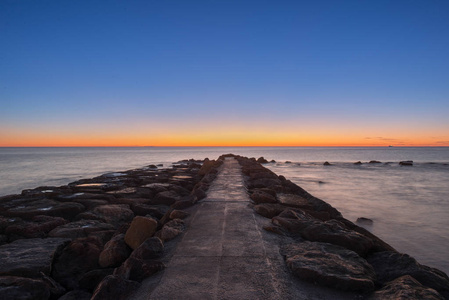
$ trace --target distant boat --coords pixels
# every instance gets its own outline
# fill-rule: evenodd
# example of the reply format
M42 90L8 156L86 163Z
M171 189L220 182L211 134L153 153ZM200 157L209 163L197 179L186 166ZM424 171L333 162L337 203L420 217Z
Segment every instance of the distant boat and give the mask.
M390 147L394 147L391 145L387 146Z

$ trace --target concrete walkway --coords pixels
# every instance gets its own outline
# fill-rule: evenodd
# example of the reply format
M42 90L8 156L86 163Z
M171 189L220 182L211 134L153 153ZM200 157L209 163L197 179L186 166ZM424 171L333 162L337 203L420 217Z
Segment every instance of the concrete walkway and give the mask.
M198 204L198 208L193 216L189 227L176 249L174 254L167 267L160 282L150 295L149 299L278 299L279 294L275 287L273 275L262 237L252 209L248 205L250 201L245 189L240 166L235 159L230 158L225 160L221 170L209 189L207 198Z

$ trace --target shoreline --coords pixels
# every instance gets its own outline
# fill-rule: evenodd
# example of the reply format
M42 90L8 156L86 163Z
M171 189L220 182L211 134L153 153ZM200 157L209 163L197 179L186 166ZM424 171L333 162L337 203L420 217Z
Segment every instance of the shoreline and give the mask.
M226 155L215 161L184 160L170 169L160 169L156 166L106 174L90 179L84 179L59 187L40 187L25 191L21 194L0 197L1 235L0 252L27 241L27 247L38 248L46 255L51 254L52 260L43 262L38 266L31 259L25 269L20 263L20 251L12 258L2 259L11 268L1 273L2 277L15 276L14 280L10 279L9 286L25 286L56 299L68 292L83 294L86 299L89 293L96 295L107 287L122 284L133 289L148 276L157 274L164 269L163 258L155 261L154 257L163 257L163 246L176 241L188 227L182 220L189 217L184 212L206 196L206 191L215 178ZM287 179L268 170L253 159L231 155L239 160L253 204L254 210L273 223L265 229L279 235L295 239L310 240L311 236L302 227L317 227L319 231L326 227L327 222L340 222L344 228L338 233L340 238L357 237L348 246L362 257L380 252L396 253L394 249L375 236L342 217L337 210L325 202L312 196ZM135 254L140 244L131 250L125 238L138 217L152 224L153 232L140 242L151 240L152 247L159 247L158 253L152 253L152 260L147 260ZM432 268L420 268L420 264L411 272L439 274L441 286L437 288L447 298L449 289L449 280ZM82 275L70 262L75 261L73 252L78 259L86 257L86 253L93 253L97 259L84 266ZM372 288L367 288L362 294L366 296L383 288L387 283L374 280ZM99 266L99 259L104 251L111 248L110 253L104 254L110 261ZM53 242L42 249L40 238ZM136 271L136 264L144 262L145 270ZM361 238L367 244L366 249L358 247ZM289 257L294 249L284 249L285 256ZM80 244L87 245L85 250L77 253ZM118 255L113 249L117 248L124 251ZM283 195L296 195L293 200ZM300 217L298 211L306 212ZM409 259L409 265L414 263ZM335 241L331 239L324 242Z

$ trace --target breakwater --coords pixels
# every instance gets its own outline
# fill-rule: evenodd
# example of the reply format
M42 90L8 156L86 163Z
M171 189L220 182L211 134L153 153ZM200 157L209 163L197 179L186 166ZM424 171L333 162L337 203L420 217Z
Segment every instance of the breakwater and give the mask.
M396 252L392 247L362 228L343 218L337 210L323 201L314 197L284 177L271 172L254 159L225 154L215 161L183 161L169 169L159 170L156 166L116 173L111 173L91 179L81 180L62 187L43 187L24 191L20 194L0 198L1 258L0 295L5 299L32 292L34 299L54 298L69 299L83 299L132 298L143 294L152 295L159 285L167 281L162 279L165 267L170 265L179 240L188 235L192 217L211 192L210 188L218 174L223 171L225 161L230 159L238 161L248 195L247 206L257 213L256 228L263 227L262 237L272 235L277 237L264 239L277 253L291 277L284 274L278 286L289 280L295 282L296 278L350 293L339 296L351 298L354 294L364 297L383 297L413 290L416 295L434 299L448 296L449 280L443 272L419 264L413 258ZM295 295L289 290L278 288L276 292L291 296ZM220 192L224 197L229 191L224 187ZM268 297L275 300L276 293ZM268 260L277 258L267 255Z

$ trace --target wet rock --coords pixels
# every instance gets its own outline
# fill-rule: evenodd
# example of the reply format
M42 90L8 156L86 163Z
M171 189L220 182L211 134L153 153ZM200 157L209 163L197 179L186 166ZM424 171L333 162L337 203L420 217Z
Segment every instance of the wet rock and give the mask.
M207 188L205 185L197 185L193 190L191 194L197 198L197 200L200 200L206 198L207 196L206 192Z
M380 164L381 162L376 160L372 160L368 163L371 164Z
M119 266L128 258L131 253L131 250L125 242L124 237L126 236L123 234L119 234L114 237L109 241L105 245L103 250L100 254L99 259L99 264L102 268L111 267L115 267Z
M88 272L82 275L82 276L79 280L79 284L80 288L87 290L91 292L94 291L97 286L106 276L111 275L113 274L114 270L114 268L107 268L105 269L95 269Z
M35 279L12 276L0 276L0 299L5 300L30 299L36 300L45 299L49 299L51 294L49 288L46 283L39 279Z
M363 163L360 161L358 161L353 164L355 165L360 165Z
M302 279L314 282L323 285L343 290L349 290L367 292L374 290L375 273L372 267L362 258L355 253L342 247L326 243L308 242L301 242L303 243L291 244L283 247L281 252L285 257L287 265L294 275Z
M180 200L180 196L176 193L173 191L164 191L158 193L151 202L153 204L171 205L177 201Z
M416 279L423 285L435 289L440 293L449 296L449 277L443 272L434 268L419 264L415 259L408 255L390 251L386 251L384 252L380 252L374 253L367 258L368 262L372 265L377 274L377 278L380 283L384 284L397 278L405 275L409 275Z
M399 165L404 166L413 166L413 161L409 160L410 161L403 161L399 162Z
M26 219L30 219L37 215L44 215L61 217L65 219L73 219L76 215L85 210L85 208L82 204L73 202L60 202L52 200L46 199L41 199L28 203L25 205L20 205L12 208L2 213L6 216L13 217L20 217Z
M161 256L163 253L164 249L164 245L161 239L157 237L151 237L146 240L136 249L132 252L131 257L144 260L157 258Z
M73 241L65 247L60 256L56 257L53 266L52 277L68 289L75 289L79 287L79 279L88 271L99 268L98 261L102 246L98 240L93 238L80 238Z
M251 194L250 198L257 204L266 203L275 203L277 202L276 197L275 197L268 193L260 190L256 190Z
M158 237L163 241L168 241L174 238L183 232L185 228L185 226L183 221L179 219L173 219L165 224L162 228L162 229L157 232L156 235Z
M261 179L256 179L251 181L249 187L250 188L270 188L276 190L278 190L281 186L281 182L279 179L267 178L259 178Z
M164 269L165 265L161 262L156 260L145 260L134 257L129 257L121 266L114 271L114 275L117 275L127 279L135 281L140 282L144 279L151 276Z
M60 251L69 241L68 239L60 238L48 238L44 239L36 238L24 239L17 240L11 243L0 246L0 276L22 276L40 278L42 273L49 275L51 270L54 255Z
M141 286L138 282L127 280L117 275L110 275L105 277L102 281L97 287L92 296L91 300L101 300L108 299L123 300L130 299L131 295Z
M409 275L405 275L394 280L390 282L384 287L380 290L376 291L373 295L368 298L370 300L382 300L386 299L397 300L419 300L423 299L436 300L445 300L438 292L433 289L426 287L422 285L415 279Z
M270 163L276 163L276 161L275 160L271 160Z
M68 223L68 221L62 218L40 215L32 218L31 221L26 221L8 226L5 231L6 234L29 238L45 238L48 232L57 227Z
M113 230L105 230L103 231L95 231L91 233L89 233L87 237L91 237L96 239L103 245L104 245L119 231Z
M177 201L171 205L171 208L177 210L184 209L193 206L196 202L194 198L192 197L186 197L181 200Z
M253 208L258 214L270 219L278 215L283 211L287 208L286 207L282 205L274 203L263 203L261 204L255 205Z
M175 210L172 211L169 216L170 219L183 219L190 215L188 213L184 211L175 209Z
M48 236L53 237L63 237L75 239L74 238L86 237L90 234L97 231L114 230L115 228L113 225L104 223L94 220L81 220L73 222L57 227L48 233Z
M325 166L331 166L331 164L327 161L322 164Z
M125 235L125 243L133 249L135 249L140 246L145 240L154 235L156 231L158 223L153 219L145 217L137 216L133 220L130 226Z
M291 164L291 161L285 161L285 164Z
M133 211L130 209L128 205L121 204L114 204L112 205L103 205L95 207L93 210L80 214L79 214L77 218L82 219L92 219L101 221L105 223L111 224L117 226L122 223L130 222L133 219L134 215Z
M57 300L90 300L92 296L92 294L84 290L72 290L61 297Z

